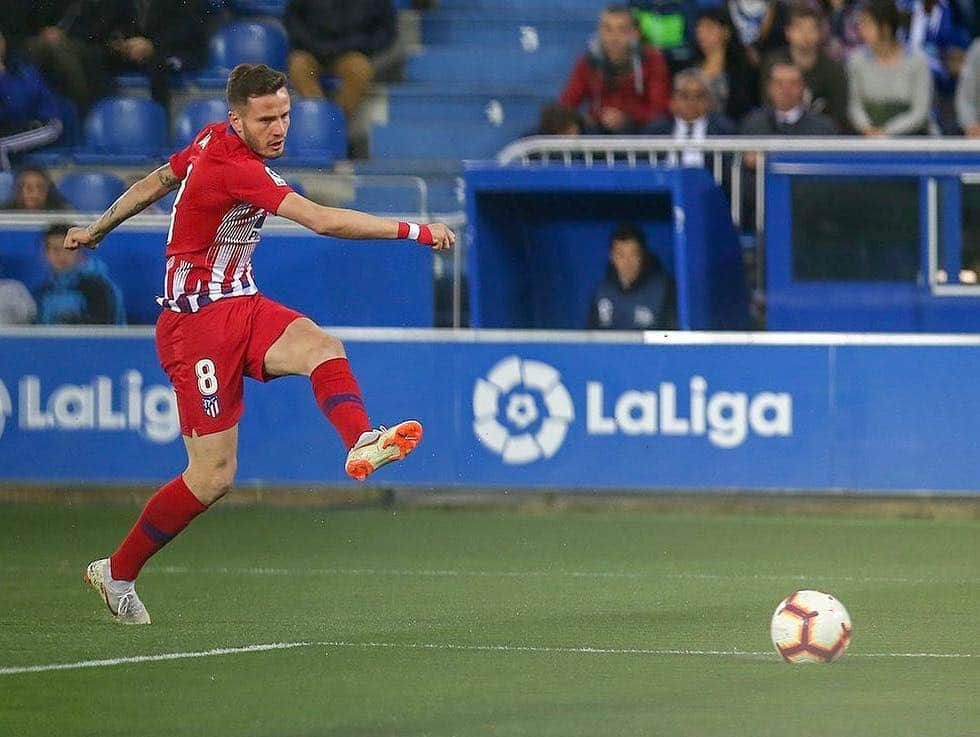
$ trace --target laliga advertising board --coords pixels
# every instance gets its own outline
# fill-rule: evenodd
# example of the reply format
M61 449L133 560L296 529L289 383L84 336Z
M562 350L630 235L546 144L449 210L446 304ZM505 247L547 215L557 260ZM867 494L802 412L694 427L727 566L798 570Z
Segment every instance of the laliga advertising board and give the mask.
M377 484L513 488L612 489L824 489L969 492L975 485L969 461L980 426L980 395L951 391L956 377L980 375L980 350L969 344L856 345L814 341L804 344L653 344L564 340L554 343L503 341L492 334L446 338L436 333L402 342L354 331L343 336L375 423L416 416L425 424L425 440L407 462L379 472ZM158 483L185 463L174 397L157 361L150 330L102 333L0 333L0 480ZM342 471L343 448L315 405L306 379L289 377L262 387L246 381L246 411L241 427L239 483L351 483ZM390 372L393 355L412 372Z

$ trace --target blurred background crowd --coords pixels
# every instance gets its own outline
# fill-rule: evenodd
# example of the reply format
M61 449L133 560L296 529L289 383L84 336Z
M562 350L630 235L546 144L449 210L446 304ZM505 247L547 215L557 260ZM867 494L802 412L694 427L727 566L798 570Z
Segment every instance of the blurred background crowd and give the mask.
M201 125L224 117L223 86L228 70L240 61L260 61L287 70L294 98L293 126L281 168L297 189L322 202L390 212L452 213L463 208L458 175L463 159L491 157L509 142L527 135L644 135L699 140L714 136L980 136L980 46L977 9L971 0L640 0L613 4L584 0L560 4L523 0L494 4L442 0L16 0L0 16L0 206L7 211L101 211L136 178L190 140ZM110 286L84 300L59 298L60 307L17 308L22 321L115 323L124 319L119 290ZM92 258L52 264L48 280L33 287L35 299L50 295L60 273L62 287L107 279ZM319 176L327 171L366 177L409 176L424 182L421 206L418 192L355 182L343 192L328 189ZM704 154L693 148L672 154L667 164L704 167ZM154 209L169 213L169 198Z

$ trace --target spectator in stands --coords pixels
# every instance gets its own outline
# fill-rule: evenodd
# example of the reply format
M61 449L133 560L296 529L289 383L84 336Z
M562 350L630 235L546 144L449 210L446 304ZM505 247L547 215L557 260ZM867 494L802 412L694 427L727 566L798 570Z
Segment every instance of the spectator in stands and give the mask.
M406 53L397 38L396 14L391 0L362 0L356 3L345 0L289 0L285 11L284 22L293 51L289 54L289 75L291 83L301 96L323 98L325 93L320 81L321 75L328 74L338 79L338 88L334 99L350 120L374 81L396 81L401 77Z
M727 9L737 34L737 39L745 49L749 60L757 68L767 54L786 45L785 28L789 11L784 0L727 0Z
M584 127L584 122L580 113L576 110L560 104L554 104L546 106L542 111L536 133L540 135L569 136L576 136L582 134Z
M792 8L786 30L786 35L789 45L786 49L775 51L767 57L764 79L768 85L768 72L775 63L784 62L792 63L802 71L806 87L806 105L809 111L826 115L834 121L839 130L846 131L849 127L847 119L847 79L843 65L829 56L824 47L823 18L812 6L799 5Z
M957 120L965 135L974 138L980 138L980 39L973 41L966 56L960 76L957 88L955 101Z
M10 169L10 156L45 146L56 141L62 133L62 124L56 100L36 67L7 53L5 37L0 32L0 169Z
M108 276L108 269L102 261L79 250L68 250L64 248L64 240L70 226L63 224L53 224L47 230L44 237L44 253L50 268L48 279L35 295L38 307L38 324L126 324L120 291Z
M671 115L657 120L644 132L650 135L671 135L677 140L687 140L702 141L709 137L734 135L736 131L734 124L723 115L709 110L709 92L707 82L700 70L691 68L680 72L674 77L673 92L670 103ZM702 151L692 149L681 151L679 158L675 153L668 157L668 163L692 167L701 167L705 165L705 157Z
M725 114L731 121L738 122L750 110L758 104L758 75L749 62L744 49L736 37L727 11L723 8L708 8L699 13L695 31L699 61L698 65L708 83L711 96L711 110Z
M912 4L907 46L927 55L937 94L947 98L954 93L956 80L963 62L966 50L970 43L970 33L961 20L958 6L946 0L916 0Z
M844 60L854 51L862 46L862 42L858 27L858 18L861 5L857 0L821 0L821 4L826 15L829 26L828 52L833 59Z
M50 211L71 209L68 203L60 194L46 171L36 167L27 167L21 169L16 179L14 189L14 196L0 207L1 210L36 211Z
M932 92L932 80L927 58L919 51L905 48L898 38L901 16L893 0L872 0L860 13L859 26L866 48L853 54L848 61L849 91L849 117L852 127L863 135L872 137L927 134L930 130L930 115Z
M23 283L14 279L8 279L0 277L0 326L7 325L19 325L30 324L34 322L37 310L34 299ZM2 264L0 264L0 275L2 275Z
M627 134L635 132L667 112L669 101L669 71L664 57L657 49L642 44L631 10L627 5L615 4L605 7L600 17L597 37L590 44L587 52L578 59L560 99L562 105L578 110L585 105L588 125L601 133Z
M744 135L763 136L834 136L839 131L831 118L808 108L805 97L807 89L802 71L793 62L779 61L771 67L766 88L768 104L746 116L742 123L741 131Z
M609 264L604 278L595 291L587 324L588 329L610 329L621 330L644 329L671 330L677 327L677 309L675 281L658 259L647 247L644 233L635 224L623 223L616 228L611 237Z
M79 10L77 0L39 0L35 2L10 3L0 24L10 28L12 36L7 39L15 51L37 64L54 91L72 100L83 113L99 98L110 92L106 75L101 72L102 58L97 47L68 37L62 26L69 24Z
M94 43L99 47L103 62L112 74L135 70L149 76L151 96L169 112L171 73L200 68L206 60L211 7L208 0L79 0L64 23L72 40L82 43Z

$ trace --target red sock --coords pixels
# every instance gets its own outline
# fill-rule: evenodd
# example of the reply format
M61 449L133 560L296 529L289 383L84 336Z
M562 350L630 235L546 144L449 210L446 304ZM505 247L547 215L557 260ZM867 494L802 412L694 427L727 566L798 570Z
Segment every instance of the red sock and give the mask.
M348 359L340 357L326 361L315 368L310 377L317 402L323 413L334 426L339 434L346 448L351 449L361 434L371 428L358 384L350 369Z
M158 490L147 503L136 523L110 560L111 576L117 580L135 580L146 561L181 531L199 514L208 508L192 494L182 477L179 476Z

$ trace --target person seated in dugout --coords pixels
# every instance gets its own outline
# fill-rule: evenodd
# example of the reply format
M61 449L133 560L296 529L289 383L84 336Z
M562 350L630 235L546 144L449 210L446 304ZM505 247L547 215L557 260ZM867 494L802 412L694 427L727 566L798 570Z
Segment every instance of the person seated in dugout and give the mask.
M590 310L587 325L588 329L611 329L616 330L655 329L672 330L677 328L677 309L675 280L665 269L656 255L647 248L645 234L634 224L622 223L614 231L610 240L609 264L604 278L595 291Z

